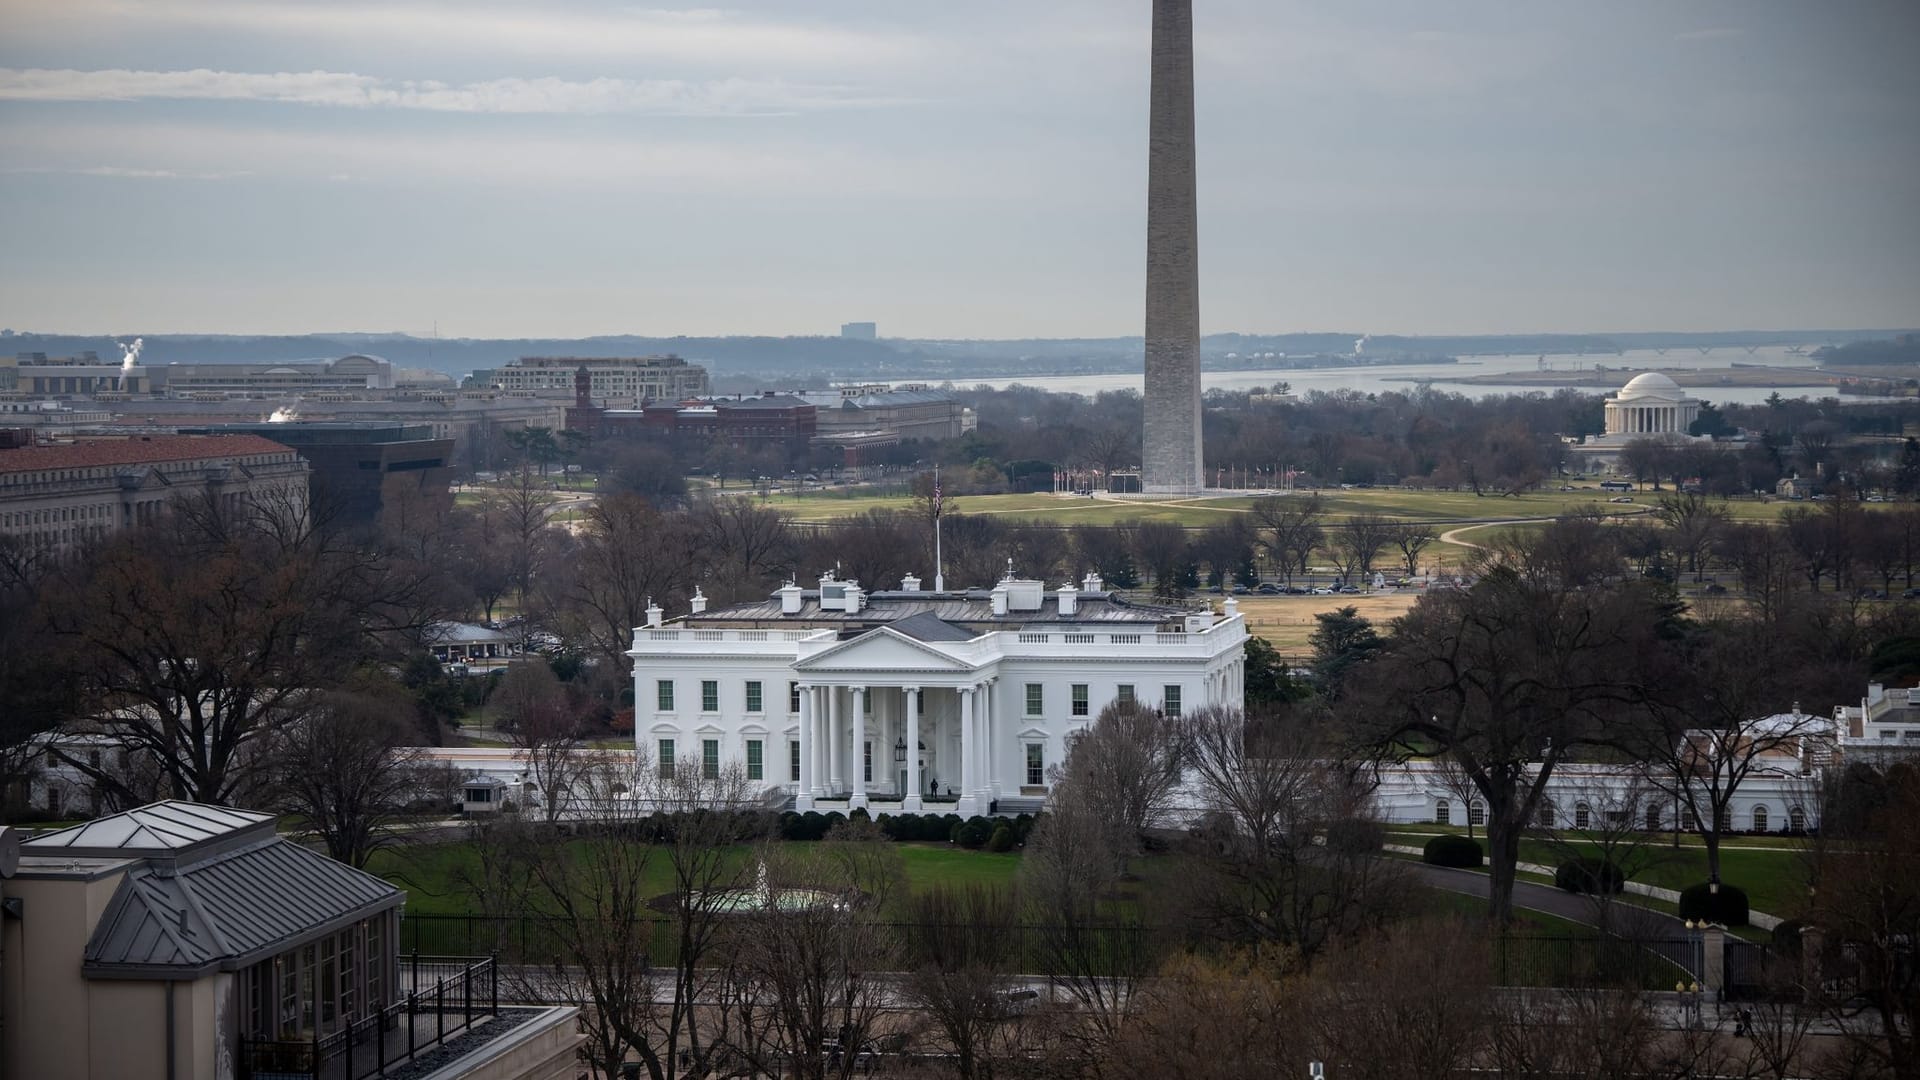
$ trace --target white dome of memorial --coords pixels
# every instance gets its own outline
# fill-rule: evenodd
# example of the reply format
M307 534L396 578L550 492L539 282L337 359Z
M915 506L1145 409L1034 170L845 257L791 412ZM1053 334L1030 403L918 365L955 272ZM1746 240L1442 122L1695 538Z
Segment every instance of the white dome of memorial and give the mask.
M1690 427L1699 415L1702 403L1700 399L1688 397L1679 385L1669 376L1656 372L1646 372L1634 377L1615 395L1605 400L1605 435L1630 437L1687 436Z

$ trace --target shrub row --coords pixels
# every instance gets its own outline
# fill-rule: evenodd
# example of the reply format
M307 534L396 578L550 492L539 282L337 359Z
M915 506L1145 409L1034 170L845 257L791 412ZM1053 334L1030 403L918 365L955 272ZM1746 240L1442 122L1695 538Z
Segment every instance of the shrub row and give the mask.
M1604 859L1592 857L1578 857L1563 862L1556 868L1554 879L1556 886L1569 893L1602 894L1615 894L1624 890L1625 876L1618 865Z
M1717 894L1712 892L1710 883L1703 882L1689 887L1681 893L1678 905L1679 918L1690 920L1707 920L1730 928L1747 926L1749 919L1749 900L1744 890L1736 886L1721 883Z
M874 820L884 835L893 840L903 842L947 842L971 849L983 848L1003 852L1024 845L1036 820L1033 815L1022 814L1012 819L996 819L979 816L964 819L956 814L882 814ZM789 811L780 815L779 832L782 840L815 841L823 839L834 824L848 819L837 811L825 813L814 811L800 813ZM870 820L865 809L855 809L850 816L855 820Z
M1479 868L1484 862L1484 852L1478 840L1455 834L1444 834L1431 838L1424 847L1422 856L1423 862L1439 866L1457 868Z

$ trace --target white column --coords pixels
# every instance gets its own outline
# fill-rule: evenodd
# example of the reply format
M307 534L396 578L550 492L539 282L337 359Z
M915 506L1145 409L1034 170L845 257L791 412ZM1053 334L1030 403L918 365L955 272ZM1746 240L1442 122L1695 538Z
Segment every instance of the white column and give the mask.
M819 799L828 794L828 736L828 698L820 686L815 686L806 693L806 698L814 703L814 798Z
M961 777L959 786L960 798L955 812L964 817L971 816L979 812L976 792L977 750L975 734L976 712L976 688L970 685L960 688Z
M798 738L800 769L799 779L796 788L795 810L802 813L813 808L813 765L812 756L814 741L810 730L813 722L812 699L812 686L801 684L799 697Z
M997 798L1000 793L1000 785L996 767L997 761L999 718L994 707L996 694L994 689L998 679L988 681L983 707L983 736L981 743L983 795Z
M851 689L852 737L850 751L852 759L850 768L852 787L849 809L860 808L868 805L866 782L866 710L868 687L854 685Z
M920 763L918 753L920 738L919 712L921 688L909 685L904 692L904 702L906 713L906 790L903 794L902 811L908 813L918 813L922 811Z
M830 686L826 688L829 768L829 795L836 798L843 789L845 773L843 769L844 743L840 729L841 713L838 688Z

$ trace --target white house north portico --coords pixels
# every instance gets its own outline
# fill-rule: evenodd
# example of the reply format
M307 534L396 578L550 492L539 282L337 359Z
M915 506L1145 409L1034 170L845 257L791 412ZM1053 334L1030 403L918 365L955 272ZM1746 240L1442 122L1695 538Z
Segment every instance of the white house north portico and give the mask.
M764 601L708 612L697 593L692 614L668 624L657 607L633 636L637 751L664 768L693 759L711 774L728 762L743 762L748 780L793 794L796 809L950 810L965 815L1038 809L1047 793L1046 770L1065 756L1067 740L1114 700L1133 700L1174 713L1207 704L1241 705L1246 627L1230 599L1225 613L1132 603L1106 590L1097 576L1049 590L1039 581L1008 577L989 589L924 592L910 576L897 591L869 592L829 574L812 590L789 583Z

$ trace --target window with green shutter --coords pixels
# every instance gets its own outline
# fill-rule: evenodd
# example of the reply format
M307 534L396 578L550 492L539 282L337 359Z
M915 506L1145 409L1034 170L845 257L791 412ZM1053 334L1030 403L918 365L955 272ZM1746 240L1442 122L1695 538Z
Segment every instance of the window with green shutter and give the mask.
M1044 696L1043 684L1033 683L1026 683L1025 688L1025 712L1027 716L1039 716L1043 714Z
M706 739L702 741L701 754L701 766L703 779L713 780L718 778L719 768L719 741L715 739Z
M762 683L758 681L747 681L745 688L746 705L745 711L749 713L762 713Z
M657 710L664 712L674 711L675 705L674 682L670 680L659 680L656 685Z
M748 739L746 743L747 776L749 780L763 780L763 741L758 739Z
M719 712L719 703L718 682L714 680L703 680L701 684L701 711L709 713Z

